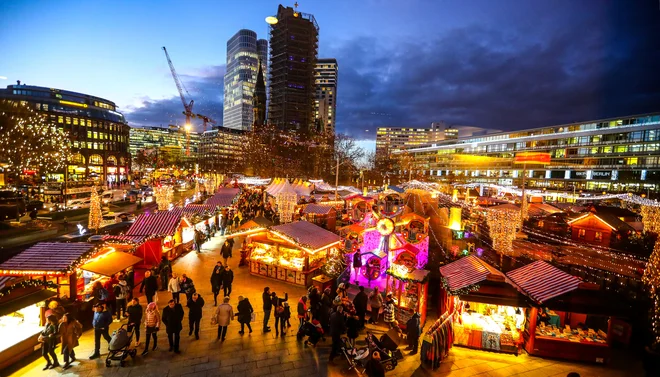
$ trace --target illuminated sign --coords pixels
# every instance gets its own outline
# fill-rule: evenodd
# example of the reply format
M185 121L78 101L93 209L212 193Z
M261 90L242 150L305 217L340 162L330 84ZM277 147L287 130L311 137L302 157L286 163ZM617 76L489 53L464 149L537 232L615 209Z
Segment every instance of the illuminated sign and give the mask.
M549 164L551 158L549 153L531 152L524 152L515 154L514 163L531 164Z
M63 100L58 101L62 104L74 106L86 108L89 106L87 104L83 104L75 102Z

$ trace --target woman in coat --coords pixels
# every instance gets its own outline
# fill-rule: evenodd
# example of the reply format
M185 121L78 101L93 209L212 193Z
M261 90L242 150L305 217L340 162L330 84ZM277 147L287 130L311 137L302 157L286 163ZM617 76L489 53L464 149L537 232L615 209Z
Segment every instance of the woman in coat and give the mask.
M214 306L217 306L217 297L221 289L222 285L222 280L224 271L224 267L221 261L218 261L214 267L211 276L210 281L213 295L214 299Z
M71 362L76 360L74 349L79 345L79 339L82 334L82 325L69 313L65 313L63 316L59 326L59 335L61 338L61 344L63 359L65 363L63 367L65 369L69 369Z
M221 339L223 341L225 340L228 326L232 320L234 316L233 309L229 303L230 299L229 297L224 297L223 304L219 305L216 310L215 315L215 322L217 323L218 329L217 340Z
M139 299L137 297L133 297L129 304L127 308L128 318L128 331L134 331L135 335L135 347L139 346L140 334L140 329L142 321L143 313L143 309L139 303Z
M39 340L42 344L42 356L47 360L47 364L42 370L53 369L60 366L55 352L55 348L57 343L57 318L53 313L47 317L46 324L39 337Z
M307 296L302 296L297 305L297 311L299 322L299 329L301 328L305 321L307 314L308 307L307 306Z
M372 312L371 317L369 321L370 323L375 324L378 322L379 312L382 305L383 301L382 297L377 287L376 286L369 296L369 303L371 307Z
M244 327L246 324L250 334L252 333L252 329L250 324L251 318L253 311L251 304L247 298L243 298L243 295L238 297L239 302L237 306L237 312L238 310L237 317L238 321L241 325L241 329L238 333L242 335L244 334Z
M144 351L142 353L143 356L148 354L149 346L151 337L153 337L154 342L152 350L154 352L157 348L157 333L159 329L161 322L161 316L159 311L155 302L148 303L148 305L144 315L145 319L146 335L147 337Z
M384 319L386 323L390 328L394 328L395 316L395 308L392 296L392 293L388 293L386 299L383 309L384 315Z

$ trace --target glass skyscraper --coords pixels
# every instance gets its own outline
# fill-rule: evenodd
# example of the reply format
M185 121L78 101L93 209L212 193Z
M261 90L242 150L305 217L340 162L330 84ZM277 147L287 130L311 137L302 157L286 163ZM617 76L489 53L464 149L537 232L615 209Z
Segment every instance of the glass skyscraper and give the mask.
M252 107L254 90L257 76L259 62L261 62L263 71L267 72L268 41L263 39L257 40L257 35L253 30L241 29L227 42L227 69L224 80L224 99L223 126L232 129L249 130L253 122L253 112Z

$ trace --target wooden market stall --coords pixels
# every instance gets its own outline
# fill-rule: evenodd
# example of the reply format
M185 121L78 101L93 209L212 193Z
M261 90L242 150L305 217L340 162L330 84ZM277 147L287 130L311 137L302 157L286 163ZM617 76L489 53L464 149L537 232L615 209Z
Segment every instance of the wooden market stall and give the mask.
M320 269L327 260L330 255L338 255L341 241L339 236L316 225L305 221L298 221L263 229L254 230L248 238L252 251L249 258L250 273L257 275L269 277L290 283L307 287L312 284L312 278L322 273Z
M529 354L538 356L601 363L607 363L610 359L612 343L616 340L626 344L630 336L631 326L613 315L622 313L624 309L621 304L607 306L611 299L604 296L597 285L582 282L579 278L575 277L543 261L537 261L505 274L507 278L525 295L535 304L528 311L524 334L525 348ZM541 317L542 310L548 314Z
M395 318L398 322L400 327L405 329L407 321L411 318L415 312L420 314L421 327L425 326L428 296L428 275L430 271L412 268L411 269L404 265L400 264L393 264L387 271L387 292L392 292L396 309L395 312Z
M306 204L303 210L303 214L307 221L317 225L327 230L334 231L336 226L336 212L335 207L318 204L312 204Z

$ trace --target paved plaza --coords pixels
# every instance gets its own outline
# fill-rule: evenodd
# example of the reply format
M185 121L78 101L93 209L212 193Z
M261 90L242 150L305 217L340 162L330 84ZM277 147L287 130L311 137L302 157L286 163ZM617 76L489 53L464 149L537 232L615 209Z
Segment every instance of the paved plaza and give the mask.
M115 361L110 369L104 366L107 344L102 340L101 359L87 360L93 349L93 331L85 331L76 350L79 360L66 372L61 369L42 371L45 361L41 358L6 371L11 376L153 376L164 377L185 376L190 377L221 376L225 377L256 376L279 377L357 375L353 372L347 372L347 363L340 357L335 359L336 365L328 365L330 338L313 349L296 340L297 322L295 311L297 301L305 293L305 289L274 280L250 275L247 268L238 268L239 253L237 249L229 263L235 274L231 303L235 308L239 294L249 298L257 316L253 334L238 335L239 324L235 321L230 324L226 342L216 342L216 327L211 325L210 319L214 309L209 279L211 271L219 257L219 249L224 238L217 237L205 244L201 255L192 251L174 263L173 270L179 274L185 273L193 279L196 288L206 300L199 341L188 335L187 312L183 322L184 330L181 334L181 355L168 352L167 337L163 326L158 334L158 349L144 357L138 356L134 361L128 360L127 366L122 368ZM420 366L420 355L408 356L387 376L495 376L565 376L570 372L577 372L582 376L643 376L639 363L632 363L619 367L620 361L607 367L548 360L525 355L515 356L454 347L449 356L437 370L431 371ZM280 296L287 292L292 310L292 326L284 337L275 338L273 318L270 323L273 331L265 334L260 330L263 317L261 294L265 285ZM159 292L159 305L162 309L170 298L168 292ZM145 337L143 328L139 354L143 349ZM382 333L382 329L369 327L374 333ZM62 364L59 345L56 351ZM111 332L121 324L113 323ZM141 297L141 305L147 302Z

